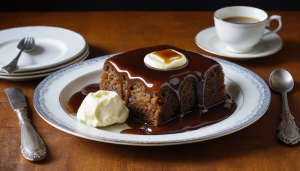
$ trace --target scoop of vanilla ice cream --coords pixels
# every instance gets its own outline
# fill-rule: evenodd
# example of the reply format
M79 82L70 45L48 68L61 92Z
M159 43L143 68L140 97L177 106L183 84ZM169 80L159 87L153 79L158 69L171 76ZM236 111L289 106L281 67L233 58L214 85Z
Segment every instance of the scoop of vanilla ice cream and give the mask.
M129 115L129 111L128 109L121 98L116 92L100 90L101 91L99 91L95 93L90 93L86 96L78 110L77 115L77 120L86 124L87 125L95 127L102 127L116 123L124 123L128 117Z
M154 52L150 53L146 55L144 59L144 63L145 63L150 66L154 68L161 69L165 70L170 69L176 68L185 65L187 63L187 59L184 54L181 53L172 49L170 49L174 52L182 56L182 58L173 60L169 63L166 63L163 58L153 53L156 53Z

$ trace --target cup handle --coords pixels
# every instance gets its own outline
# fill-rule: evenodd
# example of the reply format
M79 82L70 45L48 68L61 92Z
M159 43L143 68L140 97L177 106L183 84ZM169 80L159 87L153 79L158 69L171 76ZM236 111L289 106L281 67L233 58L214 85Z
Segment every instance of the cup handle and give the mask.
M277 19L279 23L279 26L274 30L264 34L264 36L274 33L275 33L281 29L282 25L281 16L277 15L273 15L269 17L267 23L266 27L269 27L270 26L270 22L274 19Z

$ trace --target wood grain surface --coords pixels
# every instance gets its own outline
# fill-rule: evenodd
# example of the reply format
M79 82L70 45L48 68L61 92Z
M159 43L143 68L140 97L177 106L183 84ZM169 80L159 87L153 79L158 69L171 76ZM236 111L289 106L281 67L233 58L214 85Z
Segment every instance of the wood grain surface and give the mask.
M197 143L181 145L158 147L143 147L108 144L84 139L63 132L49 125L38 115L33 106L33 94L36 87L42 79L31 81L16 82L0 79L0 170L47 170L51 171L60 170L168 170L278 170L300 170L300 144L293 146L286 146L277 139L277 129L280 122L281 106L281 95L271 90L272 99L268 110L263 117L251 125L235 133L215 139ZM249 69L257 74L268 84L269 75L274 69L283 68L291 73L295 81L294 89L288 94L288 98L291 112L294 116L296 124L300 127L300 21L300 12L284 12L268 11L269 15L277 14L282 16L283 27L278 33L284 41L283 49L271 56L249 60L237 61L214 55L204 51L195 44L195 35L200 31L213 25L213 12L6 12L0 12L0 30L16 27L27 26L55 26L70 29L82 35L90 47L91 52L89 58L93 58L109 54L128 51L137 48L162 44L167 44L228 60ZM44 160L37 162L30 162L25 159L20 151L20 126L5 94L4 89L13 87L22 88L28 100L29 110L29 116L35 129L39 133L47 147L47 156ZM272 21L270 29L274 29L278 25L277 21Z

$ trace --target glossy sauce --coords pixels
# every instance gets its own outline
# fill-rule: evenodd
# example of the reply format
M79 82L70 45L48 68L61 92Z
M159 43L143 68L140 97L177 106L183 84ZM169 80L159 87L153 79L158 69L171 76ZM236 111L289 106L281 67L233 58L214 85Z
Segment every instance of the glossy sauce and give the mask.
M106 60L104 66L104 70L106 70L106 65L110 64L110 65L115 72L119 80L121 80L120 84L120 95L127 105L130 98L130 94L132 86L137 83L142 84L147 92L151 94L156 93L160 93L166 85L177 95L177 107L176 111L177 117L158 126L150 126L135 120L132 118L128 118L127 123L132 129L123 130L121 133L138 134L165 134L183 132L187 130L192 130L218 122L228 117L234 112L236 107L232 100L228 99L221 103L212 107L210 106L208 111L204 103L204 90L207 76L210 72L210 71L216 67L221 67L219 63L208 58L204 57L197 53L180 49L169 45L162 45L151 47L139 49L120 54ZM186 67L177 70L167 71L159 71L148 68L144 63L144 59L145 55L153 52L166 50L167 49L173 49L185 55L188 59L190 61ZM181 107L182 91L185 87L187 78L192 78L196 84L196 92L197 108L187 113L181 111ZM73 97L81 96L81 92L77 92L71 97L69 105L76 113L82 101L75 103L76 102L71 102ZM122 86L127 85L127 88ZM161 56L168 56L167 54ZM126 78L125 82L122 81Z
M202 127L214 124L223 120L227 118L235 112L236 106L232 99L230 95L226 94L228 99L221 103L216 105L209 108L208 112L204 113L200 113L195 111L190 112L176 118L168 121L158 126L153 126L145 124L131 117L128 118L126 122L131 129L126 129L120 132L126 134L149 135L154 135L167 134L178 133L190 130L194 130ZM76 114L82 102L86 96L80 91L74 94L70 99L67 104L67 108L72 112ZM94 92L99 91L90 87L98 87L99 89L99 84L93 84L87 86L83 88L87 92Z
M86 94L86 95L90 93L90 92L94 93L100 90L100 84L98 83L93 83L95 84L91 84L86 86L81 89L82 94Z
M126 129L120 132L126 134L149 135L153 135L168 134L184 132L190 130L195 130L202 127L214 124L223 120L227 118L235 112L236 106L232 99L230 95L227 94L228 99L221 103L216 105L209 108L208 112L204 113L200 113L195 111L190 112L169 121L158 126L153 126L141 123L141 122L131 117L128 118L126 122L131 129Z
M165 86L170 87L177 96L177 107L178 115L185 113L181 111L181 107L182 91L186 83L186 78L193 78L196 83L196 87L197 99L199 110L206 110L206 106L204 104L204 94L205 80L209 72L216 67L220 67L220 64L217 62L208 58L204 57L197 53L177 48L173 46L167 45L160 45L156 46L138 49L117 55L112 58L107 59L104 66L108 64L115 70L119 80L123 80L124 76L127 80L127 84L128 86L125 93L123 87L124 83L121 82L120 87L120 92L121 96L125 102L127 106L130 95L130 90L133 85L137 83L144 85L146 91L150 94L157 93L161 93L161 92ZM185 55L189 62L186 67L177 70L167 71L160 71L149 68L144 64L144 59L145 55L153 52L166 50L167 49L172 49L177 51Z
M76 115L80 106L82 102L86 96L87 95L91 92L93 93L99 91L100 89L100 84L98 83L94 83L96 84L91 84L84 87L79 91L72 95L70 99L68 101L66 105L67 109L71 112Z
M165 49L167 50L164 50L153 53L154 54L158 56L164 60L164 63L169 63L175 60L180 59L183 57L179 54L175 52L170 49Z

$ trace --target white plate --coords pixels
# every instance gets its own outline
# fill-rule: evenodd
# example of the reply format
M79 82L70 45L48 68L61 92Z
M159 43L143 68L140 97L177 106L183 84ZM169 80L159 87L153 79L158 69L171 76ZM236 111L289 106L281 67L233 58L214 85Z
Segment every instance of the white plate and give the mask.
M34 93L34 105L36 110L45 121L54 127L73 135L92 140L110 143L130 145L152 146L171 145L188 143L202 141L226 135L239 130L249 125L261 117L266 111L270 102L270 91L267 85L259 76L245 68L230 62L215 58L209 57L219 62L223 67L226 77L226 89L233 97L237 105L237 109L233 115L226 119L218 123L192 131L188 131L181 133L161 135L141 135L119 134L121 130L128 127L126 124L114 125L102 129L90 127L73 119L68 113L65 108L65 104L72 94L80 90L82 87L91 83L99 82L102 69L105 60L113 55L109 55L74 64L56 72L45 79L39 84Z
M19 41L23 38L29 36L34 37L36 45L35 49L29 52L23 52L19 60L18 64L20 68L17 72L31 71L41 69L59 64L67 61L73 59L76 55L80 53L85 49L86 43L83 37L79 34L73 31L61 28L56 27L40 26L31 26L27 27L23 27L8 29L0 31L0 53L2 57L0 59L0 68L8 64L12 59L16 57L19 52L17 48Z
M79 57L74 60L70 61L65 64L59 66L53 70L50 70L46 72L42 71L38 71L31 75L18 75L8 76L0 75L0 79L4 79L14 81L24 81L37 79L45 77L52 74L53 73L57 70L70 65L75 63L84 61L88 56L89 54L89 50L88 50L82 54L83 55Z
M254 46L254 50L248 53L242 54L233 53L228 51L217 35L217 33L215 27L211 27L201 31L196 35L195 40L197 45L202 49L208 52L233 59L243 60L261 57L267 56L275 53L281 49L283 44L282 40L279 35L276 34L276 33L265 36L259 41L257 45ZM265 33L270 31L271 30L265 29Z
M88 45L86 45L85 50L81 53L75 56L77 57L75 58L70 61L68 61L62 64L56 65L52 67L47 68L40 70L35 70L26 72L22 72L10 73L11 74L5 73L1 73L0 71L0 76L18 76L31 75L44 73L48 72L48 73L52 72L53 73L55 71L77 62L82 61L82 59L86 59L86 58L89 53L89 49Z

